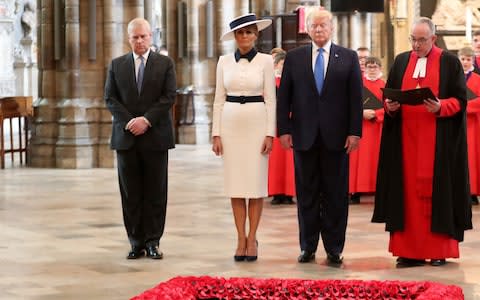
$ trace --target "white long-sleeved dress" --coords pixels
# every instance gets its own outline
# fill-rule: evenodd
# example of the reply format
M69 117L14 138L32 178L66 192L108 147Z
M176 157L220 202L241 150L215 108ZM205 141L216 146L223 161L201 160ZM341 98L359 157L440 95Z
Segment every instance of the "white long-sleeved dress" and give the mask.
M276 132L276 100L273 61L270 55L259 53L250 61L243 58L236 62L233 53L220 57L217 65L216 80L216 89L213 110L212 136L220 136L223 145L224 181L225 194L231 198L258 198L268 196L268 155L261 154L261 147L266 136L274 136ZM226 95L233 96L264 96L264 102L245 103L245 104L226 102Z

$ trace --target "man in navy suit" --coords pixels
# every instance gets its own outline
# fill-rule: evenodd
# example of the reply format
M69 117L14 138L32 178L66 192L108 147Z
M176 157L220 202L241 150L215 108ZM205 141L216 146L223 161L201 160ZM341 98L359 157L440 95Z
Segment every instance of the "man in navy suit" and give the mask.
M278 97L277 110L278 133L283 147L293 147L294 154L301 253L297 260L302 263L314 260L320 234L327 256L327 262L331 265L340 265L343 260L342 254L344 246L348 212L348 153L357 148L361 136L362 122L362 81L358 57L355 51L331 43L331 36L333 29L332 14L325 10L315 10L307 16L307 25L312 44L294 49L288 52L285 60Z
M174 148L173 128L170 110L175 100L176 92L176 80L174 64L170 58L151 51L151 31L149 23L145 19L135 18L127 25L128 37L132 52L113 59L109 67L105 88L105 99L107 107L113 115L111 146L117 152L117 164L124 222L131 247L127 259L136 259L146 255L153 259L162 259L163 253L157 249L164 230L167 200L167 179L168 149Z

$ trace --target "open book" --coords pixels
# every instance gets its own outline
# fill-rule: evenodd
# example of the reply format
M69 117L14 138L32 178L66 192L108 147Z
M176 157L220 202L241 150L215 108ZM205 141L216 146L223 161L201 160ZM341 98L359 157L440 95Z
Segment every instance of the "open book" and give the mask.
M437 101L437 100L430 88L426 87L427 88L419 88L415 89L405 90L386 88L382 88L384 98L385 98L401 103L399 104L416 105L424 104L424 100L429 99Z

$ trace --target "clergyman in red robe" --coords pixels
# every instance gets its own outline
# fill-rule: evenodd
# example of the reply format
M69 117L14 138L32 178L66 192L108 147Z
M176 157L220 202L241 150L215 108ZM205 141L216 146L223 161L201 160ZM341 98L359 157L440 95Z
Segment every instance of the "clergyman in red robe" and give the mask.
M390 232L389 250L394 256L398 256L397 267L424 265L429 258L431 266L445 266L446 258L459 258L459 242L463 241L464 231L472 228L465 118L466 101L466 87L463 69L457 57L435 46L435 26L429 18L422 17L415 21L410 32L411 51L399 54L395 59L387 80L386 87L404 90L429 87L437 99L425 99L420 105L405 105L391 99L385 99L385 114L381 141L374 212L372 222L386 222L386 230Z

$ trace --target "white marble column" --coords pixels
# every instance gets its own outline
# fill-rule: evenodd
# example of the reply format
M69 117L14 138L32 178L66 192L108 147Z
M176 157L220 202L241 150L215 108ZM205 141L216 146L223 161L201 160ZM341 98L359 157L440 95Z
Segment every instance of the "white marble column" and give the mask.
M343 45L349 47L352 49L356 49L360 47L366 47L371 49L371 13L361 12L353 12L350 16L350 22L349 26L350 30L350 36L349 45Z

